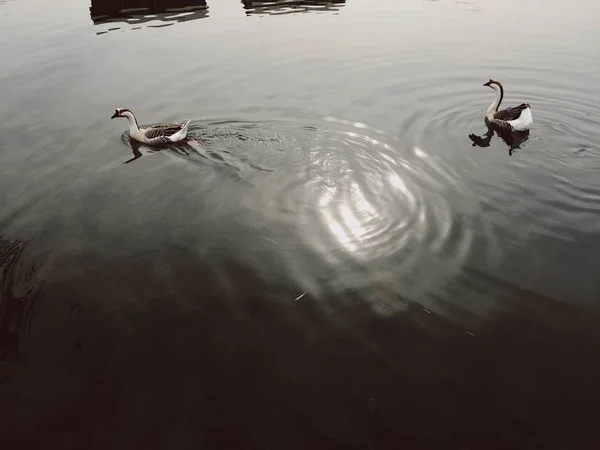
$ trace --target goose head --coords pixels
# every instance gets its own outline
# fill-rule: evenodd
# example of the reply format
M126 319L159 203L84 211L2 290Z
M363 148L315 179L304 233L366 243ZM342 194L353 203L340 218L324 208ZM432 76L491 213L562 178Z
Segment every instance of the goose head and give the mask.
M114 110L116 111L115 112L111 117L111 119L122 117L130 119L135 117L134 116L133 114L129 109L125 108L118 108Z
M136 118L130 110L126 108L117 108L114 113L111 117L111 119L117 118L119 117L127 119L129 123L130 133L134 132L139 131L139 126Z
M503 88L502 84L498 81L493 79L488 79L490 80L482 85L485 86L492 88L496 91L501 91L504 89Z

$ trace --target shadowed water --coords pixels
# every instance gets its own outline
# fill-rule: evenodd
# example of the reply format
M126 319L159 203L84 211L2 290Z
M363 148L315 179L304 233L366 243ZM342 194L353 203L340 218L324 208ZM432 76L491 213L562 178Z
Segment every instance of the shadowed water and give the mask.
M600 286L595 267L600 248L600 142L598 4L584 0L563 4L537 1L292 1L182 0L76 1L0 0L0 58L8 63L0 73L0 279L2 286L0 329L0 443L28 448L332 448L557 448L598 448L591 411L598 405ZM504 107L529 102L535 123L527 136L500 134L486 126L483 116L495 93L482 85L491 77L504 82ZM191 120L187 141L161 150L130 141L126 119L109 120L116 107L131 108L141 125Z

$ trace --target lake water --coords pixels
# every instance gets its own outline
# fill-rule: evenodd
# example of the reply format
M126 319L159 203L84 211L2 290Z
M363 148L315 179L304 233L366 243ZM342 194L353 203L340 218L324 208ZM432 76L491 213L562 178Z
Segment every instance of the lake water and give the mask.
M600 400L600 282L597 265L600 254L600 4L592 1L492 0L350 0L338 3L303 2L272 4L232 0L127 0L119 3L99 0L0 0L0 445L23 448L151 449L360 449L599 449L594 412ZM482 85L491 78L504 82L506 106L530 102L535 123L526 139L513 141L489 134L483 118L494 92ZM132 109L141 124L190 120L190 143L158 151L130 143L125 119L109 120L117 106Z

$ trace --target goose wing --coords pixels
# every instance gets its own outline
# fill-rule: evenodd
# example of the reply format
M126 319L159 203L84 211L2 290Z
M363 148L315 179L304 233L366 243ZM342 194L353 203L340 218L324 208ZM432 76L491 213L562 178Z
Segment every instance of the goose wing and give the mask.
M149 138L146 143L151 146L159 146L168 145L172 143L172 141L166 136L160 136L153 138Z
M505 121L510 121L518 119L523 111L531 106L528 104L524 103L520 105L515 107L510 107L503 110L497 111L494 115L494 119Z
M155 125L149 127L144 130L144 135L150 140L160 137L165 137L170 136L176 133L182 129L183 124L161 124Z

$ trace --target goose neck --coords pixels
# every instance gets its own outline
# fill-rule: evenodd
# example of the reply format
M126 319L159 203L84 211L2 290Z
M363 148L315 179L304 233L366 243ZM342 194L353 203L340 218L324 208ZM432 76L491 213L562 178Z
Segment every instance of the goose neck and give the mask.
M131 111L127 111L122 114L122 115L127 118L127 119L129 123L130 133L136 132L140 131L138 123L136 118L133 113L129 112Z
M495 86L492 88L496 91L496 95L494 100L489 107L486 112L486 116L489 116L494 114L498 109L503 99L503 95L504 95L502 86Z

